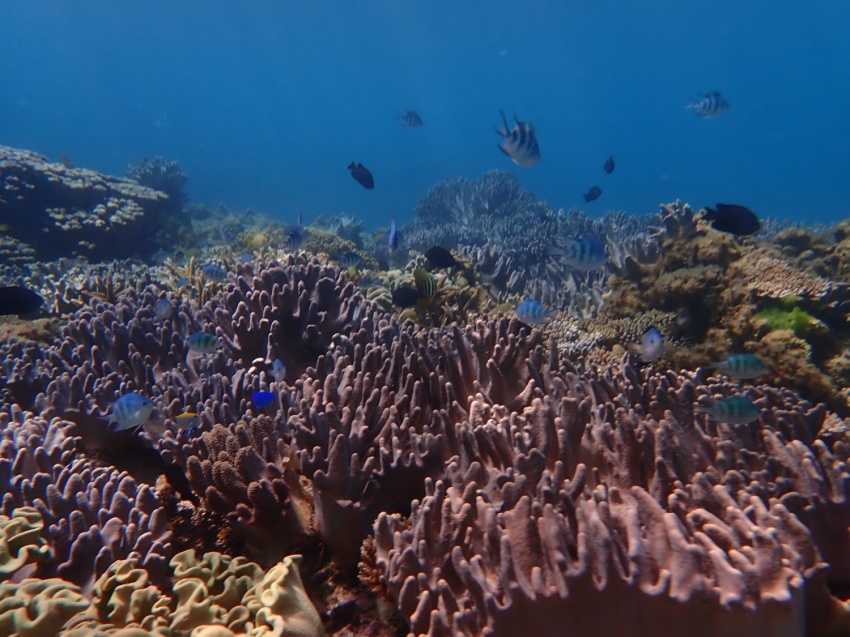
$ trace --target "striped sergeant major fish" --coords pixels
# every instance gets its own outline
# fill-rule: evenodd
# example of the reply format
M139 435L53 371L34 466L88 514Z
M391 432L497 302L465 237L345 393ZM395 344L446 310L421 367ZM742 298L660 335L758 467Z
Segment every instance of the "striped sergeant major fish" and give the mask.
M599 240L592 238L566 240L564 247L550 245L546 250L547 254L577 270L595 270L603 266L608 261L604 246Z
M716 370L718 373L727 375L731 377L746 380L753 379L769 371L768 367L764 362L754 355L745 353L729 355L726 360L708 365L708 369Z
M516 308L515 312L518 318L524 323L531 325L541 325L546 323L554 317L554 313L547 311L541 303L532 299L525 301Z
M504 128L500 130L495 131L505 139L504 144L499 144L499 149L517 165L523 167L530 167L539 162L541 157L537 138L533 126L526 122L520 122L515 114L516 126L510 131L503 111L500 111Z
M108 425L115 423L114 431L120 431L142 426L150 417L153 409L153 403L151 400L137 392L132 392L123 395L112 403L112 412L109 416L107 421Z
M419 114L414 111L408 110L398 114L398 118L403 127L414 129L421 128L424 124Z
M686 109L690 109L694 111L697 116L708 118L718 117L729 111L730 105L720 91L714 91L704 94L700 94L698 99L692 99L690 103L686 105Z
M747 424L754 421L760 416L761 412L760 408L749 399L743 396L731 396L733 397L715 399L706 405L700 405L695 408L695 413L700 414L706 414L710 419L730 424L737 425Z
M297 223L288 225L284 230L285 244L286 249L292 251L296 251L300 249L303 244L306 235L308 234L304 228L303 223L302 215L298 214Z

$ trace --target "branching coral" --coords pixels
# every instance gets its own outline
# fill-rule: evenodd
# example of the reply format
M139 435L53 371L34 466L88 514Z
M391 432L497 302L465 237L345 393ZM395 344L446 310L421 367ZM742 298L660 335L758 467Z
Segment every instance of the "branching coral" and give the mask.
M825 412L787 402L789 397L767 390L758 399L768 413L752 432L694 420L692 405L704 393L730 392L731 386L700 387L691 379L669 375L642 379L626 365L616 374L556 377L549 392L517 413L482 401L471 406L469 421L460 424L461 453L449 462L446 480L428 483L426 496L413 507L410 530L397 518L381 514L375 527L378 561L387 576L391 592L415 634L513 634L523 626L542 634L634 634L635 625L658 634L677 634L699 614L708 634L788 634L801 634L806 617L800 612L804 581L823 569L819 556L832 547L823 532L810 532L789 508L807 508L820 522L807 521L813 531L831 518L830 509L844 499L842 481L834 471L840 465L822 444L806 449ZM816 473L800 472L802 458L820 468ZM588 610L617 606L616 615Z

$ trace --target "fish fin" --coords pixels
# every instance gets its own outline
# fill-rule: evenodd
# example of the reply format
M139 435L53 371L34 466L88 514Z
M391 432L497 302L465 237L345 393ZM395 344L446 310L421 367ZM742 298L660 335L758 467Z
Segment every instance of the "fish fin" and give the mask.
M502 131L496 131L500 134L504 136L508 136L510 132L505 115L503 110L500 110L501 117L503 122L504 130Z
M512 159L513 159L508 151L500 144L500 145L497 146L505 155Z
M711 415L711 409L715 406L716 402L714 398L709 398L706 403L702 404L697 403L694 408L694 414L704 414Z

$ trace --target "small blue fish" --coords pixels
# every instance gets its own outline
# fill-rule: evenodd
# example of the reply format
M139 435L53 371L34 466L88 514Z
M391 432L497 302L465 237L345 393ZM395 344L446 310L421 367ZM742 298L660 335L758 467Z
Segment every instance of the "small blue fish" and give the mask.
M632 344L631 348L632 352L639 357L639 359L645 362L653 362L659 359L663 355L665 346L663 336L657 328L651 327L644 335L642 341L638 344Z
M148 420L153 410L153 404L151 400L136 392L132 392L124 395L117 399L112 405L112 411L107 421L108 425L115 423L114 431L120 431L140 426Z
M202 267L201 271L204 278L210 281L217 282L221 282L227 279L227 272L220 266L213 264L209 264Z
M547 254L555 257L577 270L595 270L606 264L607 258L605 247L599 240L592 238L585 238L574 240L568 240L563 247L554 246L547 248Z
M246 252L244 252L240 257L240 262L244 264L246 263L250 263L253 259L252 255Z
M694 411L698 414L704 414L708 415L710 419L735 425L747 424L754 421L760 416L761 412L760 408L749 399L742 396L734 396L727 398L716 399L706 406L697 406Z
M277 397L275 393L263 391L252 393L252 401L258 409L262 409L270 405L274 402Z
M188 411L178 415L174 419L175 423L179 429L186 431L190 431L196 428L199 423L199 416L197 413Z
M284 365L280 359L275 359L272 364L271 374L277 383L283 382L286 373L286 369Z
M692 99L690 103L686 105L686 109L694 110L696 115L701 117L708 118L718 117L729 111L730 105L720 91L714 91L704 94L700 94L699 99Z
M391 221L391 226L387 237L388 243L389 252L391 256L395 255L398 249L399 245L399 238L395 223L393 218Z
M171 317L173 313L173 306L170 301L164 298L160 298L157 302L155 306L155 314L158 319L164 321Z
M707 368L716 370L718 373L727 375L738 379L747 380L753 379L769 371L768 366L756 356L744 353L746 354L732 354L724 361L708 365Z
M204 332L198 332L189 336L186 340L190 350L202 354L210 354L216 351L220 344L220 340L214 336Z
M518 318L523 322L529 325L541 325L546 323L554 317L554 313L546 310L542 304L535 300L530 299L525 301L516 308L515 312Z
M498 145L499 149L517 165L523 167L531 167L540 161L541 157L539 145L534 128L531 124L519 121L515 114L516 127L509 131L508 125L503 111L501 111L504 129L496 129L496 132L504 138L504 145Z
M178 289L182 288L188 285L189 281L190 280L186 277L180 277L175 283L175 287Z

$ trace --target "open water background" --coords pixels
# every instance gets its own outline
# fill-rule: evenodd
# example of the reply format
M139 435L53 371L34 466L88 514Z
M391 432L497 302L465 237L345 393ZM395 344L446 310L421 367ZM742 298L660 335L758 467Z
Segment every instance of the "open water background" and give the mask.
M0 142L118 175L132 160L160 154L179 161L188 176L190 201L255 209L288 221L301 212L308 223L316 214L354 213L373 225L409 220L417 200L436 182L450 176L476 177L493 167L513 170L525 185L557 208L579 207L598 214L614 208L639 213L656 211L658 203L681 198L697 206L729 201L747 205L760 215L828 222L850 217L850 2L766 0L525 1L385 1L231 2L6 0L0 4ZM543 160L527 170L515 166L496 149L500 107L536 126ZM732 105L724 116L706 121L683 109L690 96L720 89ZM375 191L362 190L345 169L351 160L362 162L375 174ZM420 130L404 130L394 117L405 108L419 112L426 125ZM604 190L600 200L585 205L580 195L595 184ZM601 165L610 153L617 159L616 172L605 176Z

